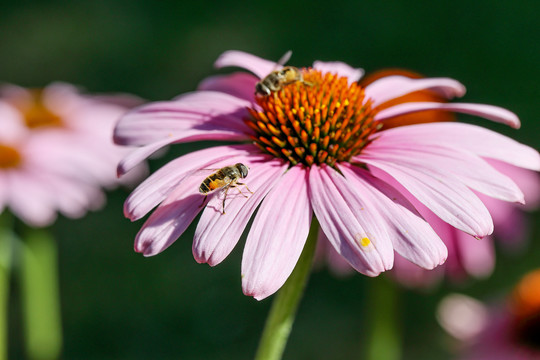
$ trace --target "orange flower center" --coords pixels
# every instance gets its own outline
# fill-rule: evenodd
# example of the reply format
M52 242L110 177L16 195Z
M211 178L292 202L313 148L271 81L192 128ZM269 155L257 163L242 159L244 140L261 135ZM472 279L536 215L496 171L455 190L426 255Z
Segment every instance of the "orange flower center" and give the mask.
M525 276L519 283L514 292L511 303L511 308L514 315L515 335L517 341L533 348L540 349L540 270L537 270Z
M246 124L257 133L251 138L263 151L288 161L293 165L300 163L310 166L314 164L327 164L333 167L337 162L348 161L368 144L370 135L381 127L373 119L375 112L371 106L371 101L365 99L364 90L358 83L348 84L348 78L329 73L323 74L315 69L302 69L303 81L297 81L287 85L267 96L259 96L255 99L262 110L250 108L251 117L245 120Z
M12 147L0 144L0 169L4 169L16 167L21 161L21 157L18 151Z
M41 90L31 90L32 100L30 104L24 104L24 106L18 106L23 113L26 125L30 128L46 127L47 126L54 127L58 127L63 125L62 121L60 117L49 110L43 102L43 95Z

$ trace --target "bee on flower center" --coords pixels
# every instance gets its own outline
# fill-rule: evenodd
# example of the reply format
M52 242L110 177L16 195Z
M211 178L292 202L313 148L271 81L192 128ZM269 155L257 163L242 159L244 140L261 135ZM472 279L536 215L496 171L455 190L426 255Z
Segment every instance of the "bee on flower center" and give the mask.
M249 168L240 162L232 166L226 166L216 171L203 180L199 188L199 192L205 196L201 205L202 208L208 196L208 194L216 190L221 189L224 191L223 206L222 214L225 214L225 202L227 197L228 189L242 185L252 194L254 193L249 189L245 183L238 182L238 180L247 177ZM247 198L248 197L239 190L240 194Z
M255 94L261 96L268 96L275 92L280 91L285 86L299 81L306 85L311 86L311 84L304 81L302 73L298 68L291 66L286 66L279 70L274 70L263 79L256 84L255 89ZM281 66L288 61L292 53L290 50L276 64L277 67Z

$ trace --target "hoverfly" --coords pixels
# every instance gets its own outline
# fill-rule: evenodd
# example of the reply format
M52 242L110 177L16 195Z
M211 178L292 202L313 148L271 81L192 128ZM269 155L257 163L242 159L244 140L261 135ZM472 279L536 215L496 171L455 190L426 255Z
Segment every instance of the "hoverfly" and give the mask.
M291 66L286 66L279 70L274 70L263 79L256 84L255 89L255 94L261 96L268 96L275 92L280 91L285 86L299 81L306 85L311 86L309 82L304 81L302 73L298 68ZM289 51L283 55L281 59L277 62L276 67L281 66L288 61L292 54L292 51Z
M199 206L203 206L208 196L208 194L216 190L221 189L224 191L223 206L222 214L225 214L225 203L227 196L228 190L233 187L237 187L237 185L243 185L252 194L254 193L249 189L245 183L238 182L239 179L247 177L249 168L241 163L237 163L237 164L219 169L204 179L199 188L199 192L205 196L201 205ZM240 194L247 198L248 197L239 190Z

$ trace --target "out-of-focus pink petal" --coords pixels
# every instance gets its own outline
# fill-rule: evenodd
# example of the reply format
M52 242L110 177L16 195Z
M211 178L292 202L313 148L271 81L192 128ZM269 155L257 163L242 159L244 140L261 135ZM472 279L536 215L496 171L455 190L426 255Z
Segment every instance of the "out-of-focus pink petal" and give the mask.
M383 139L379 139L383 141L375 141L369 145L358 159L373 159L377 161L390 162L414 170L424 168L437 177L444 177L461 183L473 189L492 197L506 201L524 203L523 193L511 179L497 171L484 160L472 153L456 149L434 146L427 146L416 144L402 144L388 143Z
M233 50L229 50L220 55L214 64L216 68L220 68L233 66L243 68L252 72L260 78L263 78L276 69L281 67L275 62L263 59L254 55L241 51Z
M478 278L484 278L488 276L492 273L495 266L495 255L493 242L490 236L478 240L473 238L462 232L456 231L456 244L459 254L455 255L459 257L461 264L467 273Z
M435 91L446 98L451 99L455 97L462 97L466 91L465 87L457 81L449 78L428 78L414 79L402 76L395 75L381 78L366 86L365 91L366 98L372 100L374 107L387 101L407 94L413 92L423 90L430 90Z
M456 338L466 342L469 342L477 337L491 320L494 320L485 305L478 301L465 295L455 294L449 294L440 303L437 310L437 319L442 327L450 334ZM492 348L494 344L490 341L482 344L483 346ZM489 357L487 358L473 358L476 360L490 360L495 358ZM517 360L511 356L503 359L512 360Z
M335 250L322 230L320 229L318 233L317 248L314 262L316 263L326 257L328 266L332 271L338 275L347 275L354 271L350 264Z
M187 130L196 130L200 133L210 131L219 131L229 133L242 133L250 131L241 119L248 115L246 108L252 103L231 95L215 91L201 91L196 93L186 94L172 101L151 103L135 109L128 113L119 120L114 133L114 139L117 144L128 145L144 145L167 138L185 138L193 135L182 135Z
M313 68L321 71L324 73L332 73L337 74L348 78L349 85L353 82L359 81L365 73L363 69L359 68L354 68L345 63L337 61L329 62L315 61L313 64Z
M227 196L225 214L222 214L223 193L219 192L212 196L205 209L200 219L195 233L193 245L193 255L198 263L207 263L212 266L219 264L234 248L253 213L262 200L287 169L287 164L279 160L266 156L254 157L240 159L240 161L250 168L247 178L240 181L246 184L253 193L252 195L240 184L237 189L229 189ZM245 194L247 198L238 193L239 189Z
M497 160L487 159L488 163L498 171L504 174L513 180L523 192L525 200L525 205L524 209L531 210L540 206L540 173L526 169L523 169Z
M53 223L56 218L56 210L53 204L53 197L57 195L51 191L49 184L45 184L34 181L32 177L27 176L22 172L6 172L7 181L6 183L9 189L8 198L8 202L11 209L16 216L32 226L39 227L47 226Z
M495 225L494 233L499 243L502 243L508 250L517 251L521 249L526 245L529 231L528 217L523 213L524 207L515 204L511 204L479 194L479 197L489 210Z
M15 144L21 139L28 133L28 129L24 125L24 120L19 112L12 106L4 101L0 101L0 141L4 144Z
M397 253L394 260L394 267L389 273L390 276L404 286L410 288L429 288L439 282L444 275L444 266L435 268L431 270L426 270L406 259Z
M353 166L343 165L341 169L347 180L361 195L366 204L373 207L380 217L387 222L388 231L395 251L405 258L426 269L432 269L445 261L448 255L445 245L430 226L418 213L411 203L398 192L387 184L372 176L366 171Z
M186 177L169 195L152 214L144 224L135 239L135 251L142 253L146 256L152 256L161 252L171 245L186 229L196 216L202 209L201 205L202 197L198 190L201 180L199 177Z
M74 111L78 107L86 101L86 99L80 95L79 89L75 86L71 84L60 82L54 82L44 88L42 94L43 102L48 109L54 110L54 112L62 117Z
M256 216L246 241L242 261L242 285L244 294L251 296L258 300L263 299L277 291L284 283L294 269L306 241L310 227L312 214L307 187L308 171L296 165L281 177L280 181L265 198Z
M219 169L219 166L214 164L219 161L227 159L231 165L238 162L236 158L246 155L251 152L255 154L258 150L251 145L232 145L228 146L213 147L193 152L173 160L159 169L135 189L126 200L124 207L124 215L133 221L137 220L146 215L149 211L166 198L173 189L188 176L193 175L193 171L203 168ZM205 176L202 172L198 175L202 182ZM206 172L206 177L212 172Z
M218 75L209 77L203 80L199 85L198 89L202 91L217 91L229 94L238 98L250 101L254 101L255 86L259 79L251 74L243 72L237 72L227 75Z
M540 171L540 156L536 150L528 146L522 144L510 138L487 129L474 125L462 123L432 123L428 124L419 124L394 128L375 134L374 138L385 138L390 143L398 144L402 143L409 144L420 144L430 146L447 146L470 151L482 157L499 160L523 168Z
M465 186L452 177L428 167L423 167L415 169L385 160L362 157L362 161L369 164L370 172L377 177L391 185L402 193L408 192L441 218L453 226L475 236L481 237L491 234L493 230L493 224L489 212L475 194Z
M336 250L340 254L358 271L369 276L375 276L384 271L392 268L393 260L393 248L387 231L387 227L373 207L367 206L362 195L353 188L350 183L333 169L325 166L321 168L314 166L310 169L309 185L311 204L322 229Z
M468 114L485 118L490 120L508 125L516 129L520 127L520 121L516 114L506 109L496 106L484 104L458 103L421 102L406 102L408 103L399 104L383 110L376 114L374 119L380 121L407 114L416 112L432 110L442 110Z

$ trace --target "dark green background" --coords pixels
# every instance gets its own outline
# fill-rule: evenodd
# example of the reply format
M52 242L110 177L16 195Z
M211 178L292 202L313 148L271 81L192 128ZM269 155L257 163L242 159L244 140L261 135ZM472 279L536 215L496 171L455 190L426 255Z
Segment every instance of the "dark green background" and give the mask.
M194 89L203 77L216 73L211 66L219 54L228 49L241 49L276 61L286 50L293 49L292 65L305 66L316 60L341 60L370 71L385 67L406 67L431 76L451 76L467 85L466 101L497 104L518 113L524 124L519 132L484 120L480 123L537 147L539 126L537 119L540 71L540 29L537 24L540 5L525 1L396 1L262 2L245 6L244 2L122 1L97 1L23 1L3 3L0 13L0 80L34 88L58 79L83 86L90 92L129 92L151 100L167 99ZM190 251L194 226L165 253L146 259L132 251L133 238L142 222L132 224L122 216L121 207L128 191L111 192L107 207L78 221L61 218L52 229L59 242L63 320L65 340L63 359L247 359L253 356L271 299L259 302L242 295L240 281L241 244L217 269L195 263ZM373 312L368 296L374 280L358 275L338 279L322 269L312 276L285 354L285 359L340 359L363 358L369 335L368 314ZM427 294L399 289L400 308L399 325L403 333L403 357L407 359L445 359L450 357L452 344L435 322L432 312L440 298L450 291L460 291L486 299L504 292L525 272L539 265L539 231L533 230L531 250L519 258L499 252L496 272L490 279L453 286L444 285ZM12 358L22 358L22 336L17 284L14 280L11 305L10 348ZM178 154L191 150L191 145L180 145L163 158L150 163L153 170Z

